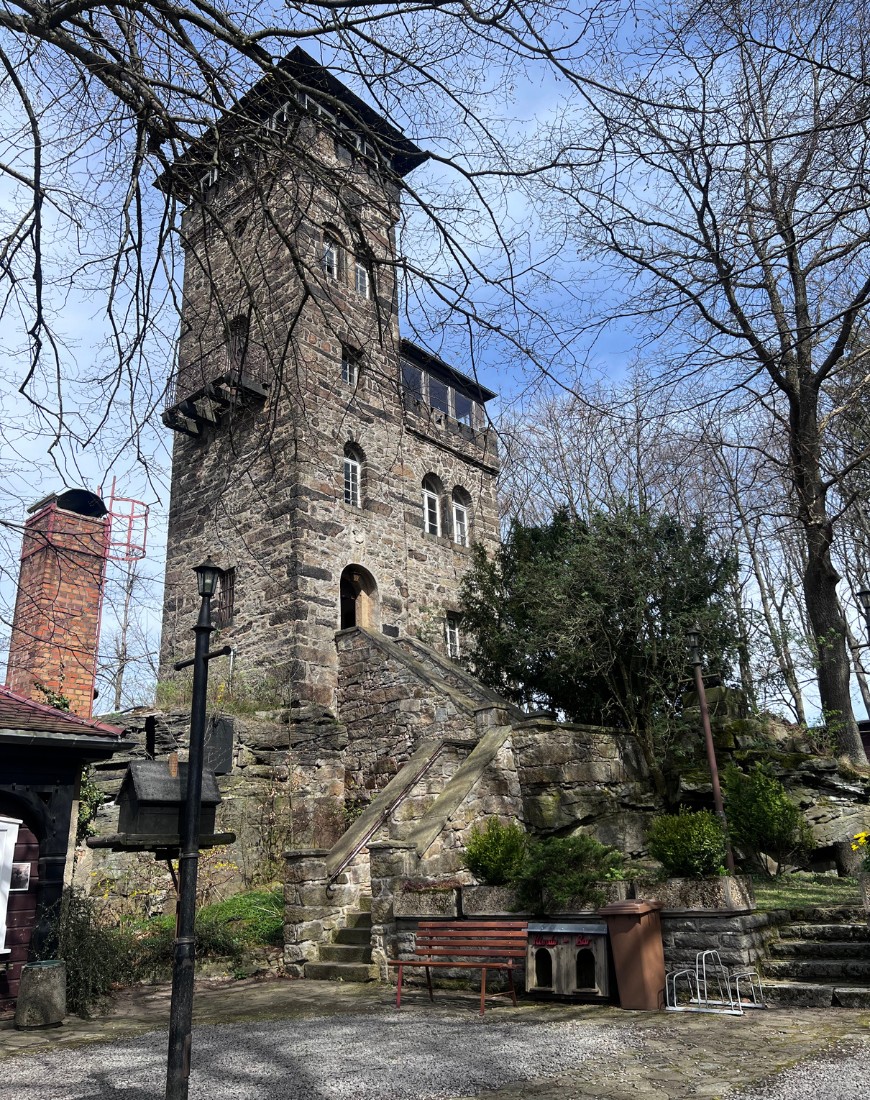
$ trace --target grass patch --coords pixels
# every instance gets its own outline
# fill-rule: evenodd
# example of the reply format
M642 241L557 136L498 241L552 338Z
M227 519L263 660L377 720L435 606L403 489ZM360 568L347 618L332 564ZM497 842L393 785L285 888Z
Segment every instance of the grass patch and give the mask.
M761 911L789 908L855 906L861 903L856 879L849 877L842 878L828 875L796 872L773 878L755 877L753 881L757 907Z

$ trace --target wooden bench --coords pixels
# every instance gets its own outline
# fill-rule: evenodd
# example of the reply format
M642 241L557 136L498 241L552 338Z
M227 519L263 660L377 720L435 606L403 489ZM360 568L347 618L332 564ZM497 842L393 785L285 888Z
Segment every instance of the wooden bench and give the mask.
M398 967L396 1005L400 1008L404 968L409 967L425 967L429 999L434 1001L431 970L436 968L469 969L481 969L480 1015L485 1013L486 982L488 970L506 971L513 1003L517 1004L516 993L513 982L513 971L516 960L524 960L528 946L527 921L420 921L416 936L415 945L415 959L388 959L389 965Z

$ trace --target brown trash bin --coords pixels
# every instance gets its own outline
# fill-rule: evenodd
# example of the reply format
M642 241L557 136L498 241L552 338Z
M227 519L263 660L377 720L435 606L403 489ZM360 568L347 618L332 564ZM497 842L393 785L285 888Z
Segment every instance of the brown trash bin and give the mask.
M659 1010L664 1007L665 969L660 916L661 902L641 900L627 900L613 903L598 910L598 914L606 920L612 949L616 981L621 1008L631 1010Z

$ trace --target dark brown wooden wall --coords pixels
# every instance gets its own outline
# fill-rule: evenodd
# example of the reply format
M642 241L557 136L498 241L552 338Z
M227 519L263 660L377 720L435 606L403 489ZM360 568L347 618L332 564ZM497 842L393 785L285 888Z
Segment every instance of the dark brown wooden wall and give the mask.
M39 865L39 844L35 834L23 823L19 829L14 855L14 863L30 862L30 884L27 892L10 892L8 901L6 947L11 949L11 954L0 956L0 1013L13 1008L18 993L22 966L27 962L29 947L36 919L37 893Z

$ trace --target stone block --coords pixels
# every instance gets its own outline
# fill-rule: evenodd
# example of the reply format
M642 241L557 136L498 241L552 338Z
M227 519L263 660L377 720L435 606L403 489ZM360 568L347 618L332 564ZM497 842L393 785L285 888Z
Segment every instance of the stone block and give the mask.
M396 894L393 899L393 908L396 917L413 918L446 917L455 917L459 916L458 892L455 888L421 891L403 891Z
M66 1014L66 963L60 960L46 960L25 965L22 970L14 1020L15 1027L22 1030L50 1027L61 1025Z

